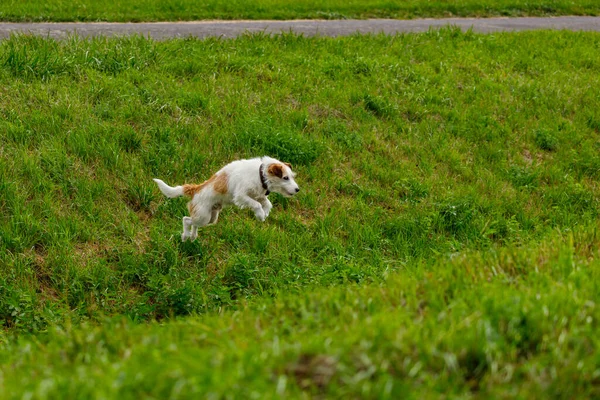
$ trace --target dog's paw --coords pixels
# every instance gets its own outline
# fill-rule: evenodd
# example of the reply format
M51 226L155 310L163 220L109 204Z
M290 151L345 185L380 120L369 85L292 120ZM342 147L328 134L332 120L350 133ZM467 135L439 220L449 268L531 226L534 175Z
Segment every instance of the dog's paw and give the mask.
M261 209L260 209L255 212L255 214L256 218L260 221L263 222L265 220L266 216L265 212Z
M270 214L270 210L271 212L272 207L263 207L263 211L265 216L265 218L269 216Z
M264 211L265 218L269 216L270 212L272 209L272 205L267 199L267 203L262 207L263 213Z
M185 231L183 234L182 232L181 238L182 242L184 242L188 240L190 238L186 235Z

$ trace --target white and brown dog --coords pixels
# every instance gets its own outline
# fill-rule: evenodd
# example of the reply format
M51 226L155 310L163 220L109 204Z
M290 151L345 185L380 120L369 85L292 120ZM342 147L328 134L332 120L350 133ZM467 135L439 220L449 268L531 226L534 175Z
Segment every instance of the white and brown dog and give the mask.
M183 217L183 226L182 241L197 239L197 228L216 223L222 207L230 204L234 204L241 208L249 208L253 210L257 219L263 222L273 207L267 197L270 192L277 192L286 197L291 197L300 191L298 186L294 179L295 174L291 169L291 165L270 157L266 157L234 161L224 167L214 174L211 178L200 184L186 184L179 186L171 187L159 179L154 179L162 193L170 198L178 197L184 195L191 197L188 207L190 216Z

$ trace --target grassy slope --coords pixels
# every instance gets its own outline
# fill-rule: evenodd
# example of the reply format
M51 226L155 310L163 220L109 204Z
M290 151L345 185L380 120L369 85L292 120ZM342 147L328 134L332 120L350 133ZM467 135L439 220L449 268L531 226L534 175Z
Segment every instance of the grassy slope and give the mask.
M176 41L159 43L138 39L57 42L23 37L0 43L2 97L0 129L2 136L0 219L1 300L0 319L5 327L36 331L55 321L93 318L122 312L137 320L209 311L235 304L240 298L267 295L306 287L379 280L408 263L436 255L512 242L523 243L543 237L549 230L570 228L596 217L600 163L598 135L599 35L560 32L483 36L447 31L422 35L328 39L246 37L232 41ZM230 160L267 153L294 164L304 193L292 201L273 195L275 207L268 223L260 224L244 211L226 209L218 225L204 229L198 242L181 244L178 239L185 200L169 200L161 196L151 179L157 176L172 184L201 181Z
M541 381L534 390L556 390L556 370L547 367L571 350L597 358L596 343L587 338L596 323L598 293L594 277L596 233L589 225L598 223L599 130L600 36L591 33L539 32L482 36L447 30L418 35L358 37L332 39L254 36L231 40L153 42L135 39L54 42L25 36L0 43L0 264L0 320L7 332L40 331L54 325L123 314L136 321L207 312L207 317L163 328L110 325L6 343L2 351L13 356L2 381L6 391L20 390L12 377L23 376L22 388L37 386L38 390L84 390L88 373L109 384L104 390L149 391L156 376L169 377L159 390L175 390L179 372L199 370L184 387L223 388L228 380L256 380L257 390L270 390L269 370L278 371L303 352L330 353L318 332L340 338L335 326L364 325L370 297L401 313L399 320L386 319L387 311L373 310L374 328L365 326L331 353L345 359L338 371L370 376L369 359L381 359L394 349L361 342L362 335L385 343L394 336L413 347L400 348L395 366L402 378L423 372L423 380L401 380L400 386L418 384L433 390L470 390L484 379ZM274 196L275 207L267 223L257 223L247 211L229 210L193 244L178 242L185 201L164 199L150 180L157 175L171 184L201 180L230 159L268 153L294 163L303 195L291 201ZM496 279L474 273L489 264L485 250L510 246L503 257L518 257L520 244L532 249L529 258ZM202 358L190 348L206 323L204 341L225 335L235 318L240 318L239 350L228 352L230 341ZM275 353L260 353L245 337L278 319L279 307L289 315L269 331L263 343ZM59 380L40 380L33 363L41 358L64 357L65 365L44 371ZM560 323L539 314L539 292L571 325L559 332ZM123 363L124 373L95 367L81 347L97 345L90 356ZM181 368L165 370L163 361L180 350L169 348L170 335L181 336L183 352L175 357ZM588 370L569 390L596 390L597 372ZM387 375L378 373L375 386L358 379L352 390L385 390ZM488 318L501 346L488 349L481 339ZM473 308L482 325L470 335L450 327L468 323ZM411 320L432 301L437 301L426 324L413 326ZM277 357L278 328L289 334L290 352ZM234 365L266 369L265 381L241 370L226 378ZM332 310L348 306L337 321L310 304L301 314L303 300ZM480 249L482 256L446 264L448 255ZM576 247L582 276L565 270ZM542 275L528 273L547 259L557 259ZM393 303L396 291L405 292L409 311ZM573 244L559 237L573 229L584 232ZM568 319L582 303L592 318ZM135 381L126 377L142 364L150 371ZM502 293L524 296L512 310ZM198 360L215 362L214 375L199 374L207 366ZM116 341L143 346L136 356ZM561 347L571 332L579 339L573 347ZM530 368L528 351L539 357L540 368ZM451 368L468 371L444 383ZM307 359L307 363L330 365L330 358ZM214 310L241 309L223 319ZM355 293L365 307L348 305ZM366 358L351 353L366 345ZM426 347L436 337L442 350ZM354 283L372 283L369 288L354 288ZM549 237L550 244L539 247L535 243ZM452 315L445 326L439 313ZM568 362L563 368L589 368ZM106 335L107 350L96 340ZM157 352L150 351L156 341L162 343ZM82 380L71 379L75 367ZM309 331L300 330L313 318Z
M350 285L280 297L243 307L239 311L163 324L138 325L108 320L103 326L58 330L38 339L24 337L0 349L1 395L4 399L30 394L40 398L185 398L206 395L216 398L295 398L304 395L326 394L328 398L438 398L442 393L445 397L506 398L593 398L600 395L598 359L600 309L598 303L600 265L597 259L600 237L596 228L565 235L554 234L551 239L537 245L472 253L440 261L432 266L416 266L397 272L383 285L358 286Z
M134 0L126 2L102 2L91 0L79 0L73 1L61 0L47 1L33 0L27 1L10 0L0 3L0 19L7 21L151 21L217 19L281 19L318 18L322 19L357 18L399 18L465 16L515 16L564 15L599 15L600 6L596 0L533 0L525 2L518 0L466 0L432 1L421 0L393 1L386 0L352 1L329 0L325 1L305 0L291 2L278 0L241 0L231 1L209 0L200 2L195 0Z

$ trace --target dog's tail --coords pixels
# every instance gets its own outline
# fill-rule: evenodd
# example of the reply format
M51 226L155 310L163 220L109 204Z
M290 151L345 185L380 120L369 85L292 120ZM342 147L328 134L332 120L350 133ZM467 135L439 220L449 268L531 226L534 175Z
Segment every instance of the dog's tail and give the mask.
M161 191L164 195L170 198L173 198L178 197L184 195L184 190L183 186L169 187L166 183L159 179L153 179L156 183Z

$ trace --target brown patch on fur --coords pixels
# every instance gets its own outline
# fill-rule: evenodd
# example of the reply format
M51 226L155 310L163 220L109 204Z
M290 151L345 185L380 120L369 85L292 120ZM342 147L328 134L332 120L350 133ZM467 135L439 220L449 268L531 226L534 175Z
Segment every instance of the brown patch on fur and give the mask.
M187 197L192 197L202 189L206 183L205 181L204 183L200 184L184 184L183 187L184 195L189 196Z
M228 175L224 172L218 175L215 175L210 179L214 181L213 187L214 191L220 194L224 194L227 193L228 187Z
M284 162L283 164L287 166L288 168L292 169L292 167L290 163Z
M194 214L195 209L195 205L191 200L187 205L189 213L189 215L191 218Z
M267 172L270 174L276 176L280 178L283 176L283 165L279 164L272 164L268 167Z
M213 184L213 189L218 193L223 194L227 193L228 186L228 177L226 173L222 173L220 174L216 174L204 182L200 184L184 184L183 187L184 195L188 196L193 198L195 194L201 191L205 186L209 184Z

